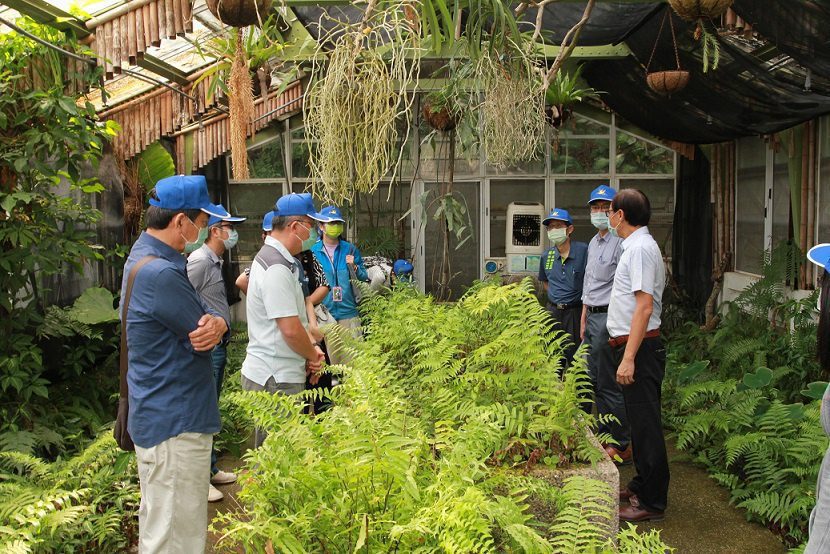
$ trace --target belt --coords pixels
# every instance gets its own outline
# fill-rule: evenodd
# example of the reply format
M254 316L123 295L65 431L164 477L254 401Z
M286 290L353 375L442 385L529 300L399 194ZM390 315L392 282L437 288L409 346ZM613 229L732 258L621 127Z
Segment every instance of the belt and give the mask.
M629 339L629 335L622 335L622 336L611 338L607 341L610 346L615 348L626 344ZM659 329L655 329L645 333L644 339L648 338L652 338L659 337L660 333Z
M607 313L608 311L608 306L606 305L604 306L593 306L595 307L588 306L587 309L589 313Z
M549 303L550 306L558 309L559 310L568 310L582 307L582 302L576 302L578 303L565 304L561 304Z

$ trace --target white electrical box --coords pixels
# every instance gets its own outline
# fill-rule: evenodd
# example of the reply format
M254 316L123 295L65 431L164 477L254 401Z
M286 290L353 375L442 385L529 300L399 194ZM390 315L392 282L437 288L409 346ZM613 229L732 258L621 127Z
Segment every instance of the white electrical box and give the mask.
M505 245L506 261L506 271L511 274L532 273L538 273L541 257L544 251L542 228L542 221L546 214L544 205L540 203L524 202L513 202L508 205L507 213Z

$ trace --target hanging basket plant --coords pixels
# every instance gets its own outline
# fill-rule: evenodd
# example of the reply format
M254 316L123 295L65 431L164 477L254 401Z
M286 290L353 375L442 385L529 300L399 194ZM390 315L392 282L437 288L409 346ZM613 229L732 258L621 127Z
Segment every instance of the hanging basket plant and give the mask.
M573 112L571 106L580 102L593 98L597 98L600 93L591 87L581 89L579 81L583 67L581 65L573 72L558 71L555 77L545 92L545 117L547 122L555 128L561 127L571 116Z
M271 7L272 0L206 0L207 7L214 16L223 23L235 28L246 27L251 25L260 24L267 17Z
M650 89L659 94L666 96L670 96L681 91L687 86L690 79L690 75L689 71L683 70L680 63L678 50L671 12L666 10L648 63L646 67L646 82ZM650 72L650 68L667 18L669 22L676 64L676 69L672 70Z
M447 132L456 128L459 121L458 115L447 105L432 104L428 99L423 105L422 110L422 116L429 126L434 129L441 132Z
M685 20L694 22L700 19L713 19L722 16L732 4L734 0L669 0L669 4L678 16Z

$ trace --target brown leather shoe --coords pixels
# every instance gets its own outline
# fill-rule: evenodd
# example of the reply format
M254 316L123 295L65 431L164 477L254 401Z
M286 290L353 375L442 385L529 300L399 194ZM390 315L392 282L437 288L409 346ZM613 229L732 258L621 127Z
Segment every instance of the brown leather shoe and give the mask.
M605 451L614 463L619 466L623 466L632 463L632 450L630 444L625 450L621 451L611 445L605 446Z
M636 496L634 492L627 487L621 487L619 490L619 501L627 501L631 498Z
M619 517L620 521L634 522L653 521L662 521L665 516L664 512L651 512L639 506L632 506L621 507L619 511Z

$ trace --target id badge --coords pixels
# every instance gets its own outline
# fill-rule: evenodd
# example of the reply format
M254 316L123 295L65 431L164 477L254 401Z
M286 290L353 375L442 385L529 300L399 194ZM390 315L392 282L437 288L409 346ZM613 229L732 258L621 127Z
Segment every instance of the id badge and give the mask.
M334 302L342 302L343 300L343 291L342 287L338 286L336 286L332 288L332 298Z

